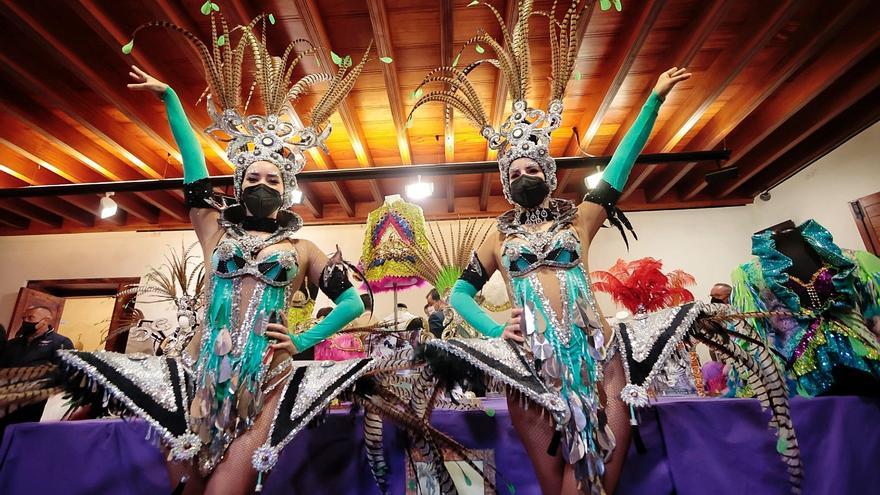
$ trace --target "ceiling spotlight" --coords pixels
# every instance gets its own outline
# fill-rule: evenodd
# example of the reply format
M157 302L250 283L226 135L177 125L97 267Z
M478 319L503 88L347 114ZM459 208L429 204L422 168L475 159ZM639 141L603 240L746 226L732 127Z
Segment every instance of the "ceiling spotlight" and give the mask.
M118 207L117 203L111 197L115 193L109 192L104 194L106 196L101 198L99 204L99 212L100 218L105 219L113 216L117 213Z
M301 190L297 188L292 190L291 195L292 202L297 205L302 204L303 200L303 194Z
M584 182L587 189L591 190L598 186L600 180L601 180L603 173L600 167L598 165L596 168L596 172L584 178Z
M431 196L434 189L434 184L431 182L421 182L421 176L418 176L417 183L408 184L405 189L407 197L414 200L420 200Z

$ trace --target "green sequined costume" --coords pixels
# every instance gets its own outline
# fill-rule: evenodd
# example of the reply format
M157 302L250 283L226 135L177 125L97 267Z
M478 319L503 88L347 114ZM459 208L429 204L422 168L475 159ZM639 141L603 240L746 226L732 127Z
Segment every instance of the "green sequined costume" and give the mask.
M810 220L797 227L806 242L819 256L824 264L809 281L799 281L786 272L792 265L792 260L777 250L771 233L766 231L753 236L753 254L758 258L739 267L732 274L734 286L731 302L740 311L788 311L796 315L757 320L751 322L762 335L783 354L797 393L806 396L817 396L827 391L834 383L834 369L840 367L860 371L880 381L880 342L877 337L880 308L880 259L866 252L842 250L833 241L831 234L817 222Z

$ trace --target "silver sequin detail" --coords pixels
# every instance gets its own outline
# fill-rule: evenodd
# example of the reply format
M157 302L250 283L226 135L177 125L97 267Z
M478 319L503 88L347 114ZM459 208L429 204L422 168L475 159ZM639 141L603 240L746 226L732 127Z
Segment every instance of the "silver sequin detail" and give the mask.
M690 329L701 312L708 305L698 302L692 304L667 343L654 363L649 373L642 383L636 384L632 383L627 357L623 355L621 360L629 388L625 387L621 392L621 399L626 403L635 407L642 407L647 403L641 400L641 395L633 396L633 392L650 386L664 369L668 361ZM664 329L668 328L675 316L683 308L675 307L665 309L648 315L643 318L628 320L619 324L615 329L615 333L625 332L631 342L633 358L640 362L647 358L651 348ZM617 334L618 345L622 354L625 347L621 336ZM623 393L628 390L628 394Z

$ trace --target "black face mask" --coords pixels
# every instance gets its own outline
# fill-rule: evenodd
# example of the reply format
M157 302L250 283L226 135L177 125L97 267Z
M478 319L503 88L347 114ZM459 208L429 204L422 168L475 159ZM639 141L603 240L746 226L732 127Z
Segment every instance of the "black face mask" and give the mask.
M545 180L538 177L526 175L522 175L510 183L511 200L523 207L531 209L540 205L549 194L549 187Z
M31 322L23 321L19 329L19 335L26 337L28 337L36 333L37 327L37 323Z
M713 297L711 297L710 300L711 303L719 303L726 304L726 302L724 300Z
M241 196L241 200L248 210L254 217L265 218L281 208L282 202L281 193L265 184L260 184L244 189Z

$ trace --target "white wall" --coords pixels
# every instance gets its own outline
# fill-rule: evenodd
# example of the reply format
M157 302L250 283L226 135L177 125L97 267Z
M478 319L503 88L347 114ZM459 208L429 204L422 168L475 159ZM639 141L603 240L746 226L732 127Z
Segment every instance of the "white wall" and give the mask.
M836 243L842 247L854 249L865 249L865 245L858 231L848 203L857 199L880 191L880 144L880 122L867 129L824 157L772 190L770 202L757 200L753 207L756 228L766 227L790 219L799 224L812 217L832 233Z
M639 237L628 253L616 229L603 229L595 240L589 256L590 269L606 269L620 257L629 260L650 256L663 260L665 270L682 269L697 277L697 285L691 289L698 299L706 299L712 283L728 280L730 271L750 257L750 236L754 231L790 218L799 223L812 217L830 229L840 246L865 249L848 208L847 202L880 190L880 175L875 157L879 148L872 143L880 141L880 124L876 124L772 191L772 201L742 207L629 213ZM196 240L192 231L140 233L136 232L0 237L0 263L4 268L4 276L0 280L0 322L8 324L19 287L31 280L73 278L142 276L150 266L160 266L167 248L188 245ZM347 259L355 260L361 255L364 225L305 226L300 233L328 252L338 243ZM416 315L423 309L427 287L400 292L400 298ZM377 296L376 315L381 318L390 312L392 296L386 293ZM615 310L609 299L599 298L606 313L613 314ZM151 318L161 311L150 306L140 306ZM327 302L324 298L318 300L318 308Z

